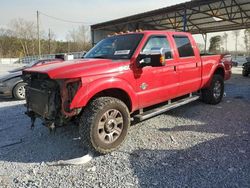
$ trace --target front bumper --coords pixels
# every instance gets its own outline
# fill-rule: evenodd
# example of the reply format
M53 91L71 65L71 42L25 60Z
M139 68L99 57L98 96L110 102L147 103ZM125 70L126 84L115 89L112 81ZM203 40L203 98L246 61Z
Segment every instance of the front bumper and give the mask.
M7 85L1 86L0 84L0 97L12 97L12 88Z
M225 73L224 80L229 80L231 78L232 72L231 70L226 70Z

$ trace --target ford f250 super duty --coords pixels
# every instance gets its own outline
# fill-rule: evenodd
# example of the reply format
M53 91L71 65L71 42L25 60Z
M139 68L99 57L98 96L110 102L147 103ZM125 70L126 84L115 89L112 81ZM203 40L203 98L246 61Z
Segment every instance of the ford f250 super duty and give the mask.
M26 89L27 115L32 119L32 127L36 118L42 119L45 125L52 129L66 124L70 121L78 122L81 139L90 150L105 154L114 150L124 141L132 120L140 121L149 118L200 98L207 104L217 104L222 100L224 93L224 81L231 77L231 61L230 56L218 55L201 55L191 34L183 32L161 31L141 31L110 36L101 41L86 54L84 59L53 63L23 70L23 78L27 84Z

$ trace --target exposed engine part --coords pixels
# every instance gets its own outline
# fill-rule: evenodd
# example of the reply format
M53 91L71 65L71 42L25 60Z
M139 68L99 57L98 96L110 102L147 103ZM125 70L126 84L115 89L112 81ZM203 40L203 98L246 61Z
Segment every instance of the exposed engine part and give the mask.
M36 116L34 112L30 112L28 111L24 113L29 116L31 120L31 124L30 129L33 130L35 125Z
M36 117L34 116L32 116L31 119L31 129L33 130L34 129Z
M63 114L67 117L72 117L78 114L79 113L77 109L73 109L73 110L70 109L70 105L76 93L81 86L81 83L79 79L72 79L70 80L64 81L62 85L61 86L61 92L60 90L61 98L61 104L62 108L61 109L62 114Z

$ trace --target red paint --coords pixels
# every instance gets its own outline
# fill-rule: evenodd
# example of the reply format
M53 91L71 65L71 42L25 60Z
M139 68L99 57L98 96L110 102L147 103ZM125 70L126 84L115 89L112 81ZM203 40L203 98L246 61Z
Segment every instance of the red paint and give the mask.
M166 101L173 98L190 93L209 86L212 77L215 71L219 68L223 69L225 81L231 77L231 60L226 58L222 55L201 56L197 46L191 34L182 32L162 31L143 31L144 36L141 42L138 46L134 54L130 60L87 59L76 60L59 63L52 63L26 69L27 72L36 72L48 74L51 79L61 80L62 79L73 79L77 78L81 79L81 86L75 96L70 105L70 109L80 108L86 106L90 99L98 93L104 90L113 88L122 90L128 94L132 107L132 111ZM166 65L161 67L149 67L139 68L136 64L136 60L144 45L148 38L153 35L165 35L169 40L173 55L172 60L166 59ZM187 36L191 42L195 55L192 57L184 58L180 58L172 35L183 35ZM148 87L142 91L141 86L144 82ZM127 69L123 67L127 65Z

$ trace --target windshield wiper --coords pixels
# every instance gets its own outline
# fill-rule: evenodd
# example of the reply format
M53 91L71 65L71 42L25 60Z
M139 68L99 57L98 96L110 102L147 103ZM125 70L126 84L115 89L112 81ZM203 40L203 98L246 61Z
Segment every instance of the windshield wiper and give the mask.
M95 56L91 58L100 58L107 59L108 57L109 56L101 55L99 56Z

